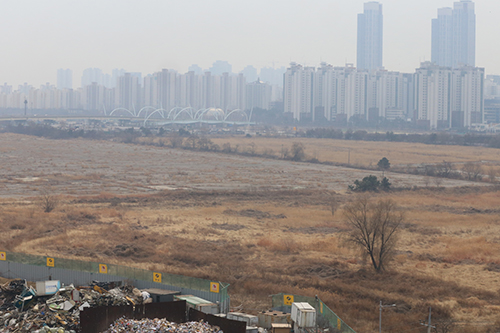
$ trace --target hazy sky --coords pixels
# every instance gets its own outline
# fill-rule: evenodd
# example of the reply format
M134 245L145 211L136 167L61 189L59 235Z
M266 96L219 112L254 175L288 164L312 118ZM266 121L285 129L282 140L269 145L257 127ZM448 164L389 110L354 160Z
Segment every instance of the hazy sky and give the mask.
M97 67L108 73L114 68L150 73L166 68L185 72L190 64L197 64L207 69L216 60L228 60L233 66L233 72L238 72L248 64L259 68L269 66L286 66L292 61L316 67L322 60L337 66L356 62L356 36L357 14L362 12L364 0L356 0L134 0L0 0L0 83L19 84L26 82L37 86L48 81L55 84L57 68L69 68L73 70L74 87L79 86L82 70L89 67ZM453 0L382 0L384 15L384 66L390 70L413 72L422 60L431 60L431 19L437 16L437 7L452 7ZM487 74L500 74L500 45L499 38L500 0L476 0L477 34L476 65L486 68Z

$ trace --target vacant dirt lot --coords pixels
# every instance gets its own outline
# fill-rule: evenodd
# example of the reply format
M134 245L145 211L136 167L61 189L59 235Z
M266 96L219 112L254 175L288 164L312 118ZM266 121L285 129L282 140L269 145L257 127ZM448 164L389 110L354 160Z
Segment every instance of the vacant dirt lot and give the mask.
M6 197L34 195L44 188L50 188L53 193L77 195L108 193L120 194L143 193L154 193L161 190L178 189L228 190L277 189L324 189L336 191L344 191L356 180L371 174L381 177L381 172L361 170L324 165L230 155L219 153L202 152L99 141L77 140L54 140L11 134L0 134L0 195ZM434 180L424 177L394 173L386 173L394 187L435 186ZM445 187L475 185L471 182L442 179L438 184Z

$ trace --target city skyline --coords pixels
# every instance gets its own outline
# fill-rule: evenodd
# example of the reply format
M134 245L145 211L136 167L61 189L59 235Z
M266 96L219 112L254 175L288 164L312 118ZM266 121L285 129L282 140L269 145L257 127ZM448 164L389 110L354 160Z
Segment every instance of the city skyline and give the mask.
M306 4L298 1L286 3L256 1L244 4L218 0L209 4L193 0L180 3L116 1L96 2L92 6L74 1L55 0L49 5L30 0L11 3L0 15L0 29L6 32L0 36L1 49L0 80L16 86L25 82L38 86L47 82L55 82L57 68L69 68L73 70L73 77L78 78L85 68L100 68L107 73L114 68L126 68L131 72L153 73L164 68L171 68L183 73L194 63L206 69L216 60L221 59L233 64L233 72L239 72L249 65L259 68L287 66L292 60L309 66L324 61L337 65L356 62L356 17L365 1L335 2L316 0ZM393 71L413 72L422 61L431 59L431 22L438 8L450 6L452 1L446 0L410 2L381 1L384 7L384 66ZM477 66L485 67L489 74L500 73L500 65L496 60L500 47L491 41L491 29L500 13L500 3L490 0L477 0L476 5L477 27ZM306 18L309 24L296 24Z

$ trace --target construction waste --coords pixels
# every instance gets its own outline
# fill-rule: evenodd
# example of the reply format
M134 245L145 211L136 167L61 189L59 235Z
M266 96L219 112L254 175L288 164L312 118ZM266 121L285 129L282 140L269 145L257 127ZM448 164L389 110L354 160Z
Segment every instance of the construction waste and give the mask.
M223 333L219 327L210 325L202 321L198 322L188 322L180 324L170 322L164 319L149 319L135 320L122 318L115 321L105 333L115 333L136 332L140 333L147 332L164 333L168 332L175 333L189 333L193 332L200 333Z
M149 294L131 286L118 286L122 283L103 283L94 281L90 286L76 288L72 285L59 288L54 294L41 296L24 280L13 280L0 286L0 333L29 332L47 333L51 332L64 333L72 333L78 330L80 321L80 311L87 307L129 305L143 304L152 302Z

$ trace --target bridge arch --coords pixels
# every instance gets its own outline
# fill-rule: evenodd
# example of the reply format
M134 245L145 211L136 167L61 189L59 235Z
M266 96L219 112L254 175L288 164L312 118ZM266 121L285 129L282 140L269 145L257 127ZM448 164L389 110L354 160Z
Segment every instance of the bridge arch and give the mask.
M244 115L245 118L247 122L249 122L249 118L248 114L244 111L240 109L235 109L230 112L224 117L224 121L227 121L230 115L238 113Z
M127 112L134 117L136 117L136 115L131 111L125 108L116 108L110 112L109 116L112 116L115 112L120 111L125 111Z
M140 116L143 111L148 111L146 110L151 109L156 110L156 108L151 106L146 106L142 108L141 108L137 114L137 117L141 117ZM147 112L146 113L147 115Z

